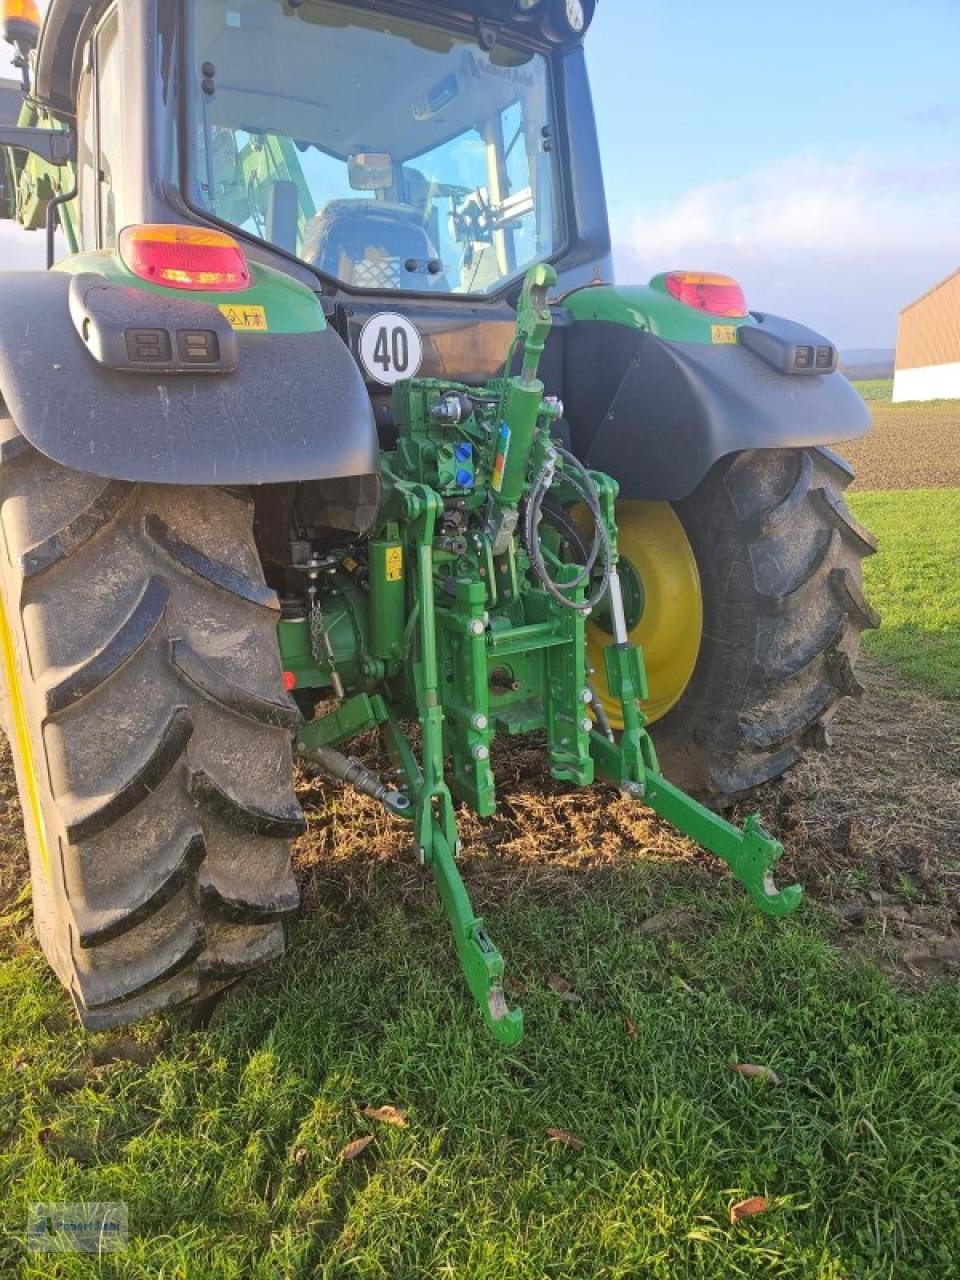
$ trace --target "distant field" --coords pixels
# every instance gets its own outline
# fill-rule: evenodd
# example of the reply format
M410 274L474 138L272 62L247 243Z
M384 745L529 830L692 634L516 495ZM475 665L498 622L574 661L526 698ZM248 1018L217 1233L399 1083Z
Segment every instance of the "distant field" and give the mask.
M890 401L893 383L892 379L878 379L874 380L854 380L854 385L866 401Z
M867 490L876 490L960 487L960 401L941 401L925 403L893 404L875 399L869 402L875 429L862 439L837 445L838 451L853 464L857 473L856 488Z

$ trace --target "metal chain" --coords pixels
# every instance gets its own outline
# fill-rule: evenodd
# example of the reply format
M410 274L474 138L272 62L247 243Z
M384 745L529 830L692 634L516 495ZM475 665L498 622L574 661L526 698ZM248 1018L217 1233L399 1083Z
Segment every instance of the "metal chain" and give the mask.
M311 587L310 628L311 651L314 662L321 666L326 665L329 669L332 687L337 699L342 701L345 695L342 680L336 668L333 648L317 598L315 587Z

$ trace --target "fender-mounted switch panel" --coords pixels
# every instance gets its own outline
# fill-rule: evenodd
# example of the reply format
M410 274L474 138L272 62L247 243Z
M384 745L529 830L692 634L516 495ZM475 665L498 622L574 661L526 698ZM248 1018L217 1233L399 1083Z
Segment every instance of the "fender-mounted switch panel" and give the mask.
M838 367L838 353L836 347L825 338L804 326L776 316L760 313L752 313L756 324L740 326L737 331L739 342L780 372L786 374L812 375L834 373Z
M114 284L93 273L82 273L72 278L69 291L69 310L76 331L93 358L100 364L119 371L154 374L221 374L235 371L238 361L238 346L235 332L216 306L189 298L170 298L128 286Z

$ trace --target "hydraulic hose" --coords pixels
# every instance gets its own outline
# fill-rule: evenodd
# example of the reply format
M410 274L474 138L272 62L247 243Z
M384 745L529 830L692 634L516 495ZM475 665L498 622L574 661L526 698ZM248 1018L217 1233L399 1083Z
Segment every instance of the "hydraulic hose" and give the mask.
M566 608L585 613L592 611L601 602L608 591L613 570L613 550L603 518L598 492L588 472L574 455L556 445L555 450L537 474L527 500L524 525L524 541L536 578L554 600ZM556 461L559 456L565 464L564 479L590 511L594 524L593 542L586 563L574 579L560 583L551 577L540 545L539 530L543 504L556 479ZM569 593L582 586L591 576L599 558L604 569L599 584L590 597L582 601L573 600Z

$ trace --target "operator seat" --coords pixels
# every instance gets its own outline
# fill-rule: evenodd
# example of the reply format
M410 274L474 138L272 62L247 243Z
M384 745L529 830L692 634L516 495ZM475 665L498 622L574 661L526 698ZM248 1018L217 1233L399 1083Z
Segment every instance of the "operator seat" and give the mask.
M369 200L342 199L330 202L321 213L308 220L305 228L302 258L347 285L365 289L450 292L449 285L439 265L439 256L418 212L408 206Z

